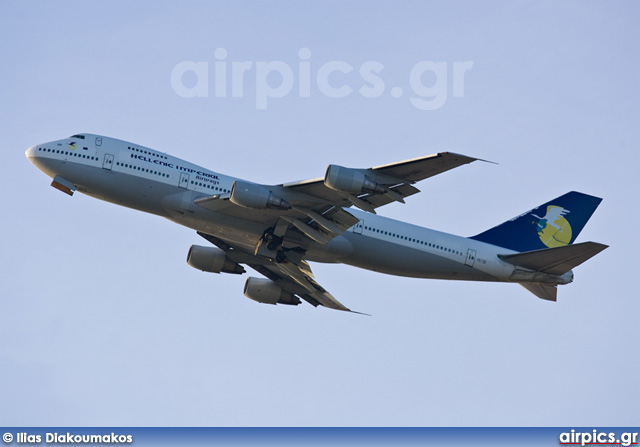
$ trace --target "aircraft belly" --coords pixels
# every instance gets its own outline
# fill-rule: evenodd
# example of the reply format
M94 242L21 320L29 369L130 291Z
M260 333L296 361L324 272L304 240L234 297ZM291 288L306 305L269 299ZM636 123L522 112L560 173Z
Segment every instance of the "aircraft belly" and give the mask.
M168 218L174 222L192 229L217 237L234 246L248 252L253 253L265 229L264 224L243 219L240 219L211 211L200 207L196 211L179 214L174 213Z
M465 265L464 262L459 262L437 254L374 238L364 237L358 234L350 233L344 233L353 246L353 253L348 257L340 261L343 263L377 272L400 276L419 278L463 280L488 281L497 281L497 278L478 269Z
M160 182L98 167L69 162L61 160L48 160L47 164L52 174L62 176L70 181L76 186L78 191L92 197L119 205L163 216L167 214L161 204L162 198L177 188L173 186Z

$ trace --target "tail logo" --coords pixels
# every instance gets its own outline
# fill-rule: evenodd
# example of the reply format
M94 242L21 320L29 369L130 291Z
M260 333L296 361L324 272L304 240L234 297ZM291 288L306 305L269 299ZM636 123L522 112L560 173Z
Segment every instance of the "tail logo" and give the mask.
M547 208L546 214L543 218L532 213L532 216L539 220L531 222L536 225L536 227L540 239L546 246L550 248L568 245L571 241L572 231L570 224L564 216L571 212L559 206L549 205Z

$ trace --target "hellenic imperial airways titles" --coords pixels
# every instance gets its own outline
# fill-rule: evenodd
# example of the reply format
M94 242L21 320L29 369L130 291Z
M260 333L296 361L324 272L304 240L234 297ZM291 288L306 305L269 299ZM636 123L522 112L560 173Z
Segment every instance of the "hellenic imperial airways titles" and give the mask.
M27 159L53 179L52 186L70 195L77 191L99 199L161 216L195 230L212 245L190 247L187 259L189 265L205 272L243 274L247 265L265 278L248 277L244 287L244 296L262 303L297 305L303 300L313 305L350 311L315 280L308 261L346 264L392 275L421 278L518 283L541 299L556 301L557 286L572 282L574 268L606 248L603 244L592 242L573 243L601 201L596 197L577 192L569 192L473 237L461 237L378 216L374 210L391 202L400 202L419 191L414 183L479 159L458 154L445 152L367 169L355 169L329 164L325 177L276 185L263 185L227 176L142 146L113 138L83 133L67 138L33 146L26 150Z

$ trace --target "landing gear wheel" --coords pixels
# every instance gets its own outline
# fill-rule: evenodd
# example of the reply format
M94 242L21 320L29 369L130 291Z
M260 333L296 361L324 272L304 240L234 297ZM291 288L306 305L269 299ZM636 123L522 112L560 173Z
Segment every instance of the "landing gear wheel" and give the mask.
M276 235L274 235L272 231L267 231L263 237L263 241L267 243L266 244L268 250L273 251L277 250L278 248L282 243L282 238Z
M286 259L286 257L283 251L278 251L276 255L276 261L280 263L284 262Z

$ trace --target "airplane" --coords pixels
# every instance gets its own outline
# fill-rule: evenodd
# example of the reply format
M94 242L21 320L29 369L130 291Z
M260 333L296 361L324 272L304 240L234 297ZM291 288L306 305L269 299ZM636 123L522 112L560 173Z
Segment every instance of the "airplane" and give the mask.
M244 284L244 296L260 303L298 305L304 300L311 305L352 312L319 284L314 277L308 262L341 263L391 275L419 278L517 283L544 300L557 301L557 285L572 283L574 276L572 269L604 250L608 245L592 242L573 243L602 199L575 191L560 196L497 226L471 237L456 236L377 215L376 209L392 202L405 203L405 199L419 192L414 183L479 160L469 156L446 152L366 169L356 169L329 164L324 177L275 185L259 184L217 173L175 157L140 145L100 135L81 133L70 137L32 146L25 151L28 160L52 179L51 186L71 196L77 191L98 199L161 216L195 231L212 245L191 245L186 262L198 270L214 273L244 274L246 265L265 277L249 277Z

